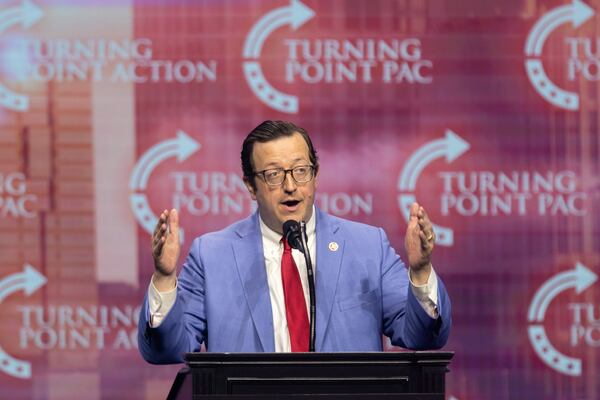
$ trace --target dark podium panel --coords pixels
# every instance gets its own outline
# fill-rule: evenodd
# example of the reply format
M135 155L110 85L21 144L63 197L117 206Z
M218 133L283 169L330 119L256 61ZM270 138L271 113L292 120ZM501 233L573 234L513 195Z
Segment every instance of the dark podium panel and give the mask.
M428 351L424 352L377 352L355 353L189 353L185 355L187 366L179 372L167 399L301 399L402 399L445 400L445 377L453 352Z

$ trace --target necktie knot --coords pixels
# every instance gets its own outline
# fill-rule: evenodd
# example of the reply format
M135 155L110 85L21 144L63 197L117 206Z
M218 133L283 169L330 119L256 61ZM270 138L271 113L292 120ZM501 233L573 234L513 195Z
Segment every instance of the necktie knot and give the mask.
M284 247L284 252L291 252L291 247L286 238L284 237L282 237L281 242L283 243Z

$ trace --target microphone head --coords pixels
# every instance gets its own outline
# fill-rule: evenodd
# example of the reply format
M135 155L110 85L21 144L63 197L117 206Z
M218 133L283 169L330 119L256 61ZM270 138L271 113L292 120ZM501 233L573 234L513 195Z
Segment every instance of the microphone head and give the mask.
M292 248L299 250L304 252L301 235L303 234L301 230L300 225L297 221L293 220L287 220L283 225L283 233L285 238Z
M290 231L299 231L300 229L300 225L298 221L291 219L286 221L283 224L283 229L284 235L288 235Z

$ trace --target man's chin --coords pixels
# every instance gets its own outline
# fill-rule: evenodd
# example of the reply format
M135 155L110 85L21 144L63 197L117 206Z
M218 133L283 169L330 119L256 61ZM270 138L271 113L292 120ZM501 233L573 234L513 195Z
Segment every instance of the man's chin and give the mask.
M294 220L299 222L302 221L307 221L306 211L302 209L301 211L300 209L292 212L285 212L281 214L280 219L284 222L290 220Z

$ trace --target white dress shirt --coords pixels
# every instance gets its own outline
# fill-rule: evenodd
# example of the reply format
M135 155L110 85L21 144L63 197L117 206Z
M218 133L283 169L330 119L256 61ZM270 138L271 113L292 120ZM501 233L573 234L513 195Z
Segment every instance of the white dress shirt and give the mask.
M281 241L282 235L272 230L259 218L262 237L264 255L272 312L274 330L275 352L291 352L291 347L289 333L287 327L284 296L281 274L281 263L283 248ZM166 292L159 292L151 280L148 292L150 319L150 326L158 327L172 307L176 299L176 288ZM413 293L423 308L430 317L438 318L437 303L437 277L433 268L426 284L417 286L410 281ZM300 251L292 249L292 255L298 269L306 302L308 316L310 303L307 270L304 257ZM315 211L314 206L312 216L306 225L308 240L307 242L313 267L313 275L317 280L316 267L317 263L316 256L316 234Z
M283 252L283 243L281 243L282 235L272 230L259 218L261 231L263 242L263 247L271 305L274 326L275 346L275 352L291 352L291 347L290 338L287 323L284 294L281 271L281 263ZM307 267L303 254L298 250L292 248L292 256L298 269L302 285L307 308L307 315L310 319L310 302ZM306 230L308 239L307 242L313 268L313 274L316 282L316 256L315 211L313 207L313 213L306 225Z

